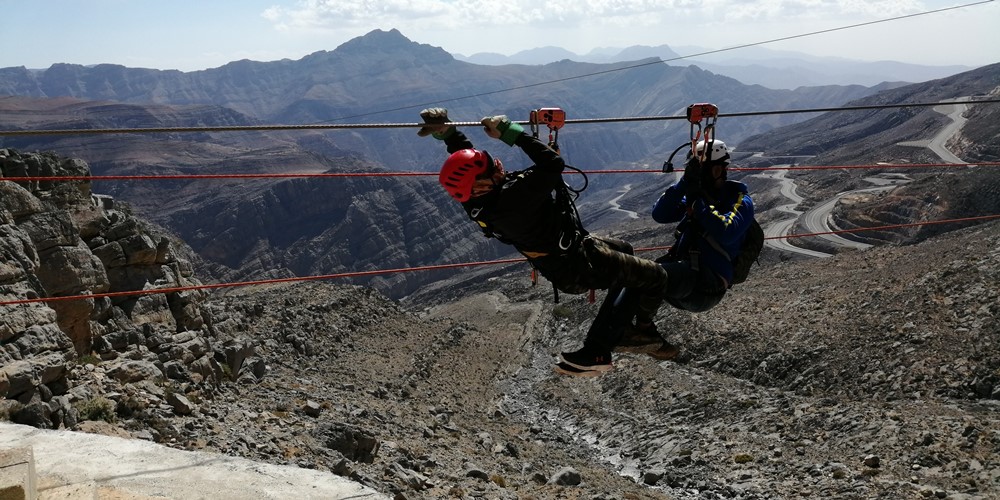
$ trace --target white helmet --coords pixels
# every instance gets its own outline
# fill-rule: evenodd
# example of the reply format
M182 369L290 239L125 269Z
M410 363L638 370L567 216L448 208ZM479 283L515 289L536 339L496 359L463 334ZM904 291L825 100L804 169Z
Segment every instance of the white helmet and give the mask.
M727 165L729 163L730 155L729 149L723 141L719 140L710 140L711 148L708 155L705 160L707 162L723 162ZM704 140L697 142L696 149L696 154L702 155L705 150L706 142Z

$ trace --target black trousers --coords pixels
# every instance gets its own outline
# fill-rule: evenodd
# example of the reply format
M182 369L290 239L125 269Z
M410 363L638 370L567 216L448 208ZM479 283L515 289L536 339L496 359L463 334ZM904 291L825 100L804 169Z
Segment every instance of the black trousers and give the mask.
M655 316L655 308L650 315L649 300L641 291L626 286L615 289L610 289L601 306L584 342L585 349L601 352L611 352L620 341L623 335L634 319L644 322L652 321ZM659 262L659 266L667 273L667 285L662 291L661 299L675 308L692 312L704 312L717 305L727 292L725 286L718 276L703 266L698 270L693 269L690 262L685 259L671 259Z
M637 309L652 318L661 304L668 282L668 275L664 268L652 260L634 256L632 245L624 241L613 238L588 235L573 251L563 255L553 255L531 260L531 264L561 292L572 294L584 293L592 289L609 290L609 295L618 295L623 289L628 288L638 294Z

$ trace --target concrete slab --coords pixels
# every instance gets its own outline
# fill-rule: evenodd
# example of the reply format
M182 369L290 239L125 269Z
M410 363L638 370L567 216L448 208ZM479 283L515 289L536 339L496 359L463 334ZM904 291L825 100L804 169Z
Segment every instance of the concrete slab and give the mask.
M0 447L0 500L34 500L36 496L35 473L32 448L28 447L17 447L10 449Z
M144 499L204 499L221 500L270 499L352 499L379 500L391 498L372 489L331 473L256 462L217 454L177 450L145 441L66 431L43 430L28 426L0 422L0 450L29 447L33 452L39 498L44 500L47 492L67 491L68 486L78 485L82 488L97 488L101 498Z

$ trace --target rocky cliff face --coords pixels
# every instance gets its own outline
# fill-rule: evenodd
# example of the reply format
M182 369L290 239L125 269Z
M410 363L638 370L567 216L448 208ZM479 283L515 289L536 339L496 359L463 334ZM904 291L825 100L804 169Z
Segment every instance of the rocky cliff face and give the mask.
M279 182L247 196L220 195L202 205L173 212L164 224L178 228L178 233L201 256L229 268L222 275L228 280L251 280L271 276L310 276L384 269L392 269L493 259L513 253L511 248L484 237L456 202L450 199L432 178L394 179L371 177L333 179L296 179ZM427 271L352 278L349 282L372 285L395 299L455 271ZM248 235L267 235L259 238Z
M224 370L209 339L210 318L201 311L202 293L196 290L136 295L115 295L119 292L174 288L199 285L188 260L178 256L176 244L162 231L130 215L110 197L94 194L86 181L17 181L22 177L87 176L90 172L87 163L46 154L24 154L0 148L0 302L9 302L0 306L0 399L5 398L3 410L16 420L47 427L75 421L74 403L86 398L85 382L70 375L84 362L104 361L98 373L123 383L172 379L193 383L220 383L226 372L237 373L242 363ZM52 299L45 301L10 304L26 299ZM59 298L97 294L94 298L66 299ZM247 345L243 355L253 350Z

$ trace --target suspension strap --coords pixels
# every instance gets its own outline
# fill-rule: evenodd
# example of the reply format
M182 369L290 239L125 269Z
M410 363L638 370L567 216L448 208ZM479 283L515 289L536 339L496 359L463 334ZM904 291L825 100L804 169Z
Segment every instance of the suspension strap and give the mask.
M690 105L687 109L687 118L690 123L690 129L691 151L694 158L698 160L699 166L705 163L712 149L715 136L715 126L718 116L718 107L713 104L707 103L697 103ZM694 199L688 201L687 211L689 216L693 213L695 201ZM701 138L705 143L705 147L699 152L696 145ZM706 124L702 127L703 120Z
M587 233L580 222L574 201L574 197L570 192L577 196L587 187L586 175L584 175L584 186L578 190L573 189L564 183L556 192L556 204L564 213L564 221L559 240L559 248L563 251L567 251L580 244ZM565 125L566 115L564 109L552 107L554 108L541 108L530 111L529 118L530 129L534 138L539 138L540 125L544 124L548 129L548 146L554 150L557 154L561 154L558 142L558 131ZM595 303L595 290L591 289L588 296L589 303ZM554 302L559 303L559 292L553 285ZM566 164L566 167L583 174L579 169ZM533 269L532 279L533 285L538 281Z

